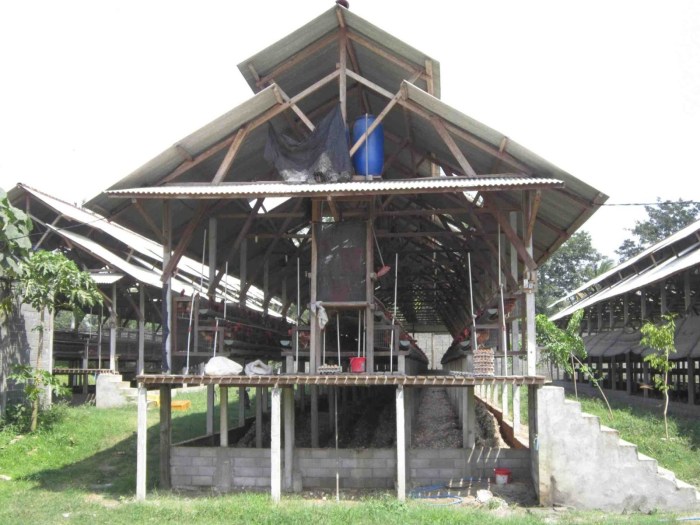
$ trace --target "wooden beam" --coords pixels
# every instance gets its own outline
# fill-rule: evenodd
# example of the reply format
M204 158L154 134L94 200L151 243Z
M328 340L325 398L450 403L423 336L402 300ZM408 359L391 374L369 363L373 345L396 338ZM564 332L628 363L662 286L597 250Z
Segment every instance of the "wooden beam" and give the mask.
M340 65L339 88L339 97L342 116L344 124L347 124L347 44L347 31L345 27L341 25L341 30L339 34L339 59ZM338 11L339 20L343 20L342 14Z
M488 209L501 226L502 230L516 250L520 258L529 270L533 271L537 269L537 265L532 256L528 252L522 241L511 227L509 223L498 208L489 205Z
M310 131L315 131L315 126L312 122L303 111L299 108L297 104L292 102L290 97L284 92L281 87L275 86L274 90L281 98L282 102L289 103L291 108L294 112Z
M525 244L528 244L532 238L537 218L537 214L541 203L542 195L540 190L536 190L532 193L531 191L532 197L530 200L530 207L527 227L526 234L524 238Z
M404 69L409 72L415 77L427 79L427 75L426 72L416 67L412 64L390 53L376 45L375 43L352 31L348 31L348 38L357 43L390 62Z
M455 158L465 174L471 177L477 177L476 173L448 131L442 120L439 117L431 116L430 121L434 128L445 143Z
M220 184L225 178L229 171L242 144L248 133L249 125L245 125L239 129L215 175L211 182L215 185Z
M375 119L369 127L350 149L349 153L351 158L360 147L364 144L369 136L379 125L403 95L403 93L400 89L391 99L389 102Z
M162 243L163 242L162 233L161 229L159 228L148 214L142 204L138 199L132 199L132 203L145 222L149 228L155 235L157 240Z
M160 281L164 282L171 277L181 258L188 247L195 231L207 213L212 208L212 204L208 206L203 202L199 204L195 214L188 224L186 228L183 232L178 243L162 273Z
M319 51L336 41L337 35L333 32L322 38L316 42L308 46L298 53L287 59L281 64L265 75L260 78L256 83L259 88L263 88L275 78L281 74L292 69L305 59L314 55Z
M239 232L234 242L231 246L226 256L220 264L215 278L211 281L208 292L208 295L212 295L222 278L225 270L226 263L235 253L238 249L242 241L246 236L253 222L253 221L264 201L264 198L258 198L243 226Z

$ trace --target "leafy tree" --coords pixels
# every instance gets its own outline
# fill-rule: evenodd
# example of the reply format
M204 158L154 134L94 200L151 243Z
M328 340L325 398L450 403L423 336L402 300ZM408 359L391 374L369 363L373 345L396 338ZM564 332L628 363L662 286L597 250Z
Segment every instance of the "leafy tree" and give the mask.
M29 236L33 226L31 221L25 213L10 204L6 192L0 189L0 314L7 315L12 307L12 286L23 273L23 261L29 254L31 243Z
M602 254L593 247L590 233L582 230L574 234L540 267L538 275L538 291L536 301L536 305L538 313L551 314L549 305L604 271L612 266L612 260Z
M648 219L641 221L635 221L635 226L629 230L632 234L634 239L626 239L616 251L622 262L640 253L647 248L687 226L700 218L700 203L689 203L680 199L676 201L663 201L657 197L657 204L644 206Z
M641 345L650 348L653 352L643 358L649 365L662 374L654 376L654 381L657 388L663 393L665 402L663 415L665 427L666 439L669 440L667 413L669 401L669 397L668 393L671 387L668 382L668 377L673 365L670 360L670 355L676 352L675 345L675 314L662 315L662 323L658 326L650 322L646 322L641 329L642 336Z
M50 252L41 250L32 253L25 263L25 270L21 275L22 300L40 312L39 335L37 357L35 372L31 377L24 377L25 392L32 403L32 414L30 430L35 432L38 420L39 394L42 386L46 386L46 379L41 370L41 363L44 338L45 311L53 314L58 308L74 310L80 307L89 307L101 302L101 295L90 275L80 270L75 263L59 252Z
M611 417L614 417L607 399L599 384L599 380L585 362L587 355L584 343L580 335L580 327L584 312L581 308L575 312L569 320L566 329L562 329L557 326L544 315L539 313L536 317L536 331L537 343L542 349L545 358L563 368L572 376L577 400L576 364L582 373L586 374L599 391L607 406Z

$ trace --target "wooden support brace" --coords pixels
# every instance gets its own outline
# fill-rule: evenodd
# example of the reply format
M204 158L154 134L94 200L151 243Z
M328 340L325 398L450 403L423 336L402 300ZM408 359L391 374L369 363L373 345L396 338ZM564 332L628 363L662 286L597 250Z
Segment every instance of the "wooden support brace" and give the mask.
M468 176L473 177L478 177L472 166L471 166L440 118L433 116L431 116L430 121L434 128L445 143L457 161L464 173Z
M165 282L171 277L180 260L190 243L194 233L212 206L211 204L207 205L205 202L201 202L198 207L194 216L190 221L182 234L180 239L167 264L163 270L160 281Z
M230 169L242 144L248 133L248 126L246 125L239 129L215 175L211 183L215 185L219 184L224 180Z

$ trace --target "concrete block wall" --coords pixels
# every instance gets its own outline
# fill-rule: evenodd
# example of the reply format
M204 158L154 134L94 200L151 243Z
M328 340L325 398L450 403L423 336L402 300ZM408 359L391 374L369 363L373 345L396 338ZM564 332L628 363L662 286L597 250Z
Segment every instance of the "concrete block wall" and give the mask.
M700 510L700 494L691 486L675 478L674 474L659 467L656 460L639 454L635 445L621 440L617 431L600 425L599 418L581 412L580 404L565 399L563 387L544 387L539 389L536 397L538 454L534 478L541 505L565 505L583 509L597 509L616 512L649 512L655 510L671 512Z
M270 449L172 446L171 451L171 473L172 487L180 489L213 489L220 492L227 492L235 488L265 489L270 487ZM339 469L341 488L393 489L396 481L396 449L342 449L337 452L333 449L297 448L295 452L295 476L301 476L302 488L335 488L336 469ZM493 477L493 468L511 468L514 479L530 479L529 454L527 450L474 448L470 450L456 449L409 449L407 456L407 481L410 487L446 482L452 479L460 479Z
M339 464L340 488L360 488L393 489L396 477L396 451L392 449L339 449L337 456L335 449L318 449L304 448L295 450L295 469L301 473L303 488L335 487L336 477L336 470Z
M171 450L171 481L173 488L184 489L214 489L220 492L227 492L235 488L270 488L270 449L206 447L195 447L173 446Z
M18 306L17 312L9 316L0 326L0 414L3 414L6 407L9 403L20 402L23 398L23 388L14 384L8 377L12 372L13 365L36 365L39 332L33 329L39 324L40 314L29 305L23 304ZM51 353L53 328L51 315L47 312L45 316L44 344L41 367L47 370L52 367L51 358Z
M472 449L411 449L407 459L407 464L409 480L415 486L443 483L449 480L467 479L472 478L476 479L493 478L493 468L510 468L514 480L529 480L531 475L529 449L513 449L476 447Z

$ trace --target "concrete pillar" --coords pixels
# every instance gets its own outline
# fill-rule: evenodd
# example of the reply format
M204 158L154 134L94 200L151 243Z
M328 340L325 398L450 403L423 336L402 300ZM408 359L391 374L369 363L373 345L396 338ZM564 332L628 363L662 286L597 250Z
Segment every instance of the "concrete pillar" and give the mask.
M397 497L399 501L405 501L406 497L406 453L404 416L405 412L404 401L404 389L403 385L398 385L396 392L396 433L397 461Z
M273 502L278 503L281 498L281 403L281 388L277 386L272 388L271 427L271 494Z
M311 389L311 444L312 448L319 448L318 404L318 386L312 384Z
M169 276L164 283L162 288L165 305L166 318L163 321L163 344L161 369L166 372L172 372L172 321L174 317L172 309L172 280ZM166 200L162 204L162 225L163 251L163 270L169 263L172 251L172 235L171 212L170 202Z
M474 447L475 443L476 418L475 415L475 404L474 387L465 387L460 390L462 390L461 395L464 408L464 415L462 425L463 448L470 449Z
M284 413L284 488L289 491L293 490L294 449L295 443L295 407L294 392L293 388L284 388L284 395L283 405Z
M146 496L147 440L147 390L143 383L139 383L137 395L137 444L136 479L136 499L141 501L145 500Z
M627 352L625 355L626 384L626 391L628 395L632 395L633 379L633 370L631 356L631 352Z
M255 420L256 430L256 448L262 448L263 446L262 438L263 418L263 414L262 387L256 387L256 416Z
M504 419L509 419L509 392L508 385L504 384L502 385L501 402L501 408L502 414Z
M207 402L206 425L206 434L211 436L214 432L214 416L215 394L215 389L214 385L207 385Z
M117 335L117 327L118 323L117 310L117 292L116 283L112 285L112 299L110 325L110 347L109 345L110 353L110 370L117 371L116 357Z
M328 400L328 428L334 431L335 419L335 403L336 389L332 386L328 386L328 393L326 397Z
M644 361L642 363L642 372L643 382L646 386L650 385L650 381L649 366L648 362ZM647 398L649 394L649 389L644 387L643 392L643 397Z
M520 430L521 426L521 419L520 415L521 407L521 385L517 384L513 386L513 426L514 434L518 434Z
M228 387L220 386L220 447L228 447Z
M692 406L695 404L696 395L695 388L695 365L694 358L690 357L687 362L688 383L688 404Z
M238 387L238 426L241 427L245 426L245 387Z
M410 448L412 443L412 432L413 410L413 404L416 392L413 388L406 388L404 392L406 405L405 418L405 424L406 448Z
M145 284L139 283L138 287L139 291L139 302L138 325L138 354L137 373L140 375L144 373L145 367L144 355L145 351L145 289L144 291Z
M160 488L167 489L171 488L170 461L171 435L171 424L172 418L171 407L171 385L162 385L160 388L160 479Z

